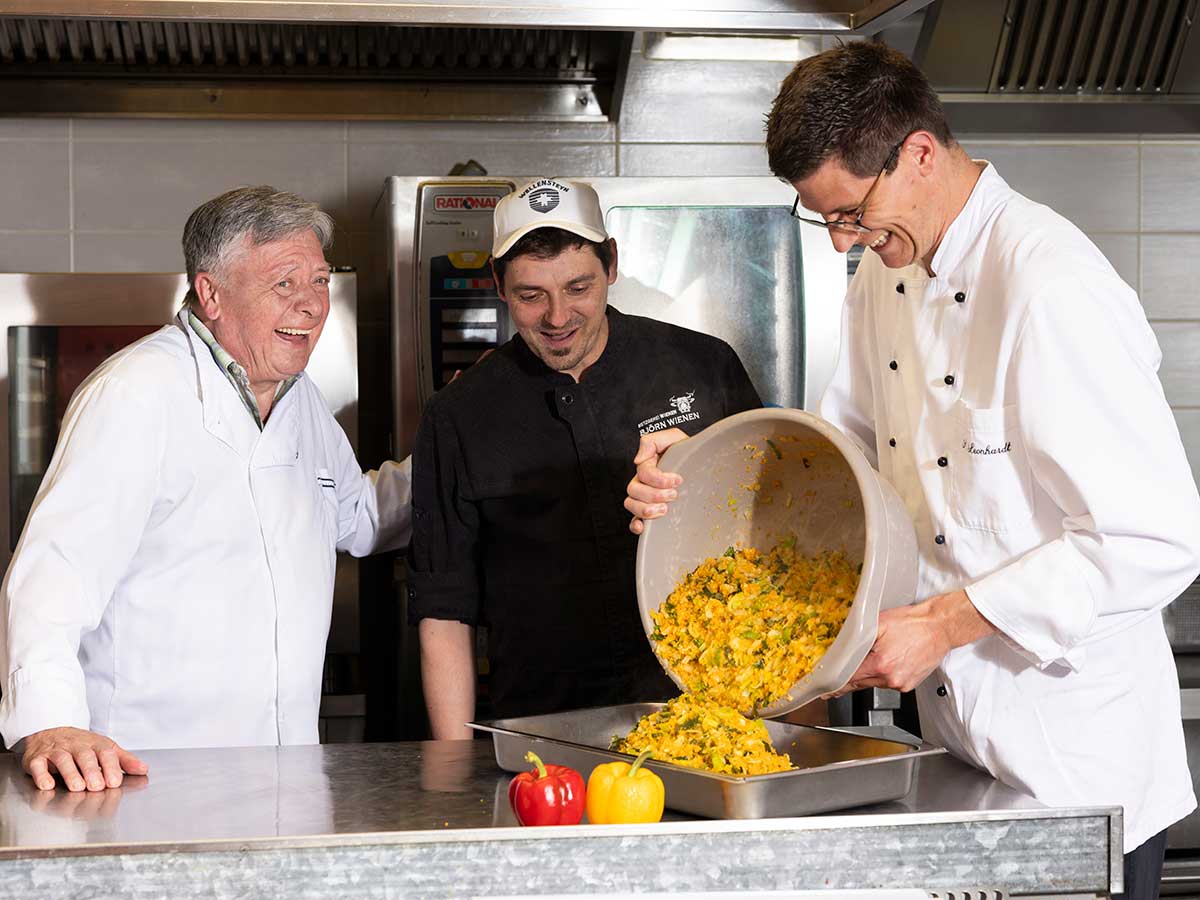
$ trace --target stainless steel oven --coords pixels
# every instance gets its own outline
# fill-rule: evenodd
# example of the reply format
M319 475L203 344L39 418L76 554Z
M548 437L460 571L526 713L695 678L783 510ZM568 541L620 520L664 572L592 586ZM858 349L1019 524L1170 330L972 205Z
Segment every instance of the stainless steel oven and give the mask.
M111 353L169 322L179 309L187 287L184 274L0 274L0 418L0 551L0 571L5 570L51 456L66 405L78 384ZM362 739L365 703L360 683L359 569L356 560L339 556L320 729L324 740ZM358 393L356 275L351 271L335 271L331 280L331 312L307 371L321 390L353 445L357 446Z

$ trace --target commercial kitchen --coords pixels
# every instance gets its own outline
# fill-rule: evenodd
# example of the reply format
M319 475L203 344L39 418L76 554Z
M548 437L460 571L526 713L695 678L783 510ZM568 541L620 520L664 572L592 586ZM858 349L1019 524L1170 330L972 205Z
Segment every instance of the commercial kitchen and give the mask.
M915 583L912 527L893 530L900 499L844 436L812 415L836 369L846 287L869 249L840 253L823 228L794 219L797 189L770 173L763 124L783 80L800 60L853 43L879 41L911 60L936 90L952 132L972 159L989 161L1013 189L1074 222L1138 297L1163 356L1157 373L1195 479L1200 472L1200 49L1195 0L595 0L328 1L324 2L0 0L0 416L0 569L7 569L48 472L73 391L113 353L170 323L189 289L179 233L196 205L238 186L268 184L319 204L333 219L328 319L306 370L366 471L413 453L420 419L437 393L517 333L491 271L496 206L538 177L590 184L620 258L608 299L616 309L721 337L736 351L767 409L726 445L749 449L761 428L838 451L804 453L805 475L835 483L820 514L844 522L864 577L847 629L868 634L846 675L812 693L804 712L784 703L767 729L799 769L739 778L647 761L666 789L661 821L526 827L509 794L516 773L538 769L525 753L580 771L629 757L607 747L651 708L643 704L498 720L489 707L488 629L474 631L478 689L474 740L433 740L426 709L407 548L357 558L338 553L315 744L281 739L261 746L129 746L150 769L103 790L38 789L17 752L0 752L0 897L431 897L618 896L900 898L1121 897L1126 813L1120 805L1046 803L923 737L913 693L872 686L826 700L867 653L888 581ZM649 526L639 541L638 589L660 602L688 569L759 527L786 529L792 502L738 507L715 461L696 437L689 485L711 480L703 500L726 517L696 528L697 508ZM1163 609L1192 781L1200 791L1200 580ZM1168 828L1160 895L1200 897L1200 811ZM764 474L782 452L770 439L752 463ZM687 413L689 398L664 396L666 410Z

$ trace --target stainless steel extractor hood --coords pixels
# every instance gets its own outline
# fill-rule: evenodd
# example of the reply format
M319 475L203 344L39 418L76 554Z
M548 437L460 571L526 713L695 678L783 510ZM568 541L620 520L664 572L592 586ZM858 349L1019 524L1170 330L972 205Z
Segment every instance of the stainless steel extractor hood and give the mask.
M833 34L850 36L878 33L927 5L931 0L431 0L342 0L263 2L259 0L0 0L0 115L97 115L238 118L339 118L600 121L617 119L634 31L758 34Z
M1167 133L1200 131L1200 33L1193 25L1198 0L939 0L920 12L924 19L913 57L940 92L954 129L961 132L1054 132Z

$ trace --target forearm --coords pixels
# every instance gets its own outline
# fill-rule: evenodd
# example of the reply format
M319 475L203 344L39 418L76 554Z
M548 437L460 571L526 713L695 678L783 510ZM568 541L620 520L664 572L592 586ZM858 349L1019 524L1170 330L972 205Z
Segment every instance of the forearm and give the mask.
M996 627L979 612L963 589L951 593L937 596L926 601L930 617L947 644L947 651L970 644L997 632Z
M421 621L419 627L421 667L424 694L433 739L467 739L472 737L472 732L465 723L474 719L475 695L474 629L462 622L427 618Z

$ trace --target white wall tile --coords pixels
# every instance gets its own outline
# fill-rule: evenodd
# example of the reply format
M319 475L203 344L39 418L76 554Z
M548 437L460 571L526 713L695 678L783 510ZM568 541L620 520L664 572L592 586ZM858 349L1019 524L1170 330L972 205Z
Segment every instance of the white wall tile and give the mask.
M1138 147L1134 144L1069 144L964 142L965 149L974 157L991 160L1001 176L1017 191L1038 202L1048 205L1086 232L1136 232L1139 227Z
M1174 406L1200 406L1200 322L1153 322L1153 326L1163 354L1163 360L1159 372L1168 401Z
M619 136L620 141L705 143L711 141L755 143L764 140L764 121L781 82L794 65L786 62L679 61L647 60L635 52L631 60L622 108Z
M369 226L371 211L382 190L384 178L391 175L439 175L448 172L454 163L473 157L493 175L603 176L616 174L615 146L611 144L572 144L552 142L488 142L482 133L474 142L370 143L349 145L349 213L347 227L359 231Z
M651 144L621 143L618 149L620 174L625 176L686 175L717 176L770 176L765 147L761 144Z
M33 141L7 140L0 143L0 229L25 230L61 230L69 228L69 149L66 141Z
M70 272L70 235L66 232L0 232L0 272Z
M260 142L256 143L99 142L78 142L75 147L75 225L82 230L143 230L163 228L173 235L178 234L191 211L204 201L237 186L267 183L317 202L338 220L344 213L345 183L344 144Z
M1142 301L1149 317L1167 319L1200 318L1200 235L1172 234L1145 234L1142 239L1141 255Z
M1142 229L1147 232L1167 232L1200 231L1200 142L1173 144L1146 143L1142 148Z

